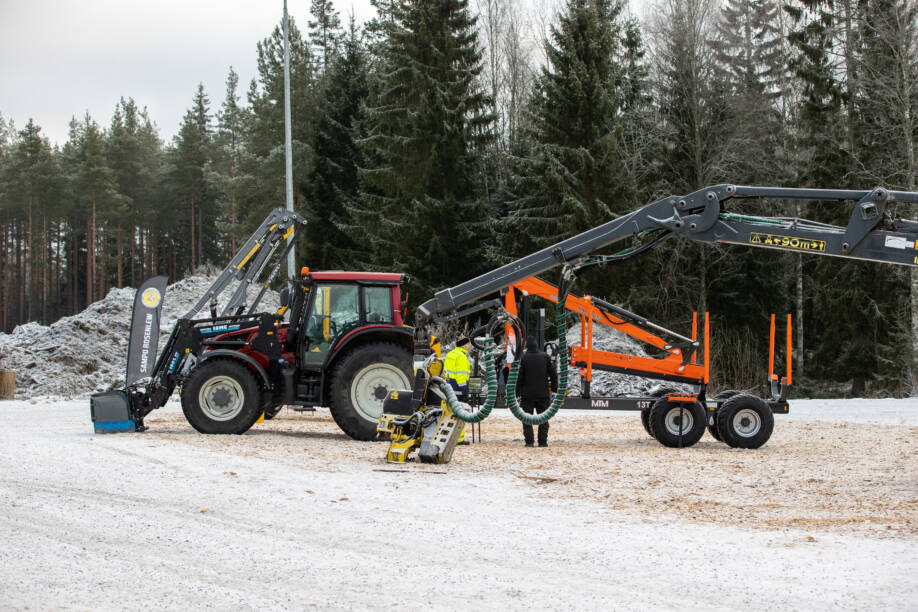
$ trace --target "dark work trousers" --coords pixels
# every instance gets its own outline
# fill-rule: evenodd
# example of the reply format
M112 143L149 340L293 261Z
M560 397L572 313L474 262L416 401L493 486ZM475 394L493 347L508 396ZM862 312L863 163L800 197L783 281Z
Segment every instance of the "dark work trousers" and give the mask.
M550 398L546 397L544 398L521 398L520 405L523 411L530 414L540 413L547 409L550 402ZM547 444L547 439L549 427L549 422L538 425L538 444ZM533 427L524 423L523 428L524 439L527 444L532 444L534 440L533 437Z

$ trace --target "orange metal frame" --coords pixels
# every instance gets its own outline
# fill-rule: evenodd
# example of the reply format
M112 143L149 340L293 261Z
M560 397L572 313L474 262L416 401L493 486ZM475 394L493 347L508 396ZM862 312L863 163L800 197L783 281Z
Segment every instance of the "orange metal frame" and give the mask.
M788 387L792 385L792 324L791 315L787 313L786 326L786 377L780 381ZM770 327L769 360L769 381L779 381L778 377L774 372L775 350L776 322L774 313L772 313Z
M680 348L667 348L671 343L660 337L600 309L593 304L591 296L578 297L569 294L565 307L581 316L581 337L579 345L572 345L570 360L572 366L579 366L584 380L591 381L594 364L638 375L674 377L705 385L709 380L709 358L707 349L709 341L709 315L705 312L704 323L704 342L687 361ZM661 359L599 350L593 347L593 328L595 322L619 330L627 335L660 349L665 354ZM516 302L513 290L519 291L523 295L537 296L557 304L558 292L556 286L535 277L531 277L510 286L505 298L505 307L512 315L517 315ZM692 340L697 339L697 312L693 316ZM699 355L703 351L703 360Z

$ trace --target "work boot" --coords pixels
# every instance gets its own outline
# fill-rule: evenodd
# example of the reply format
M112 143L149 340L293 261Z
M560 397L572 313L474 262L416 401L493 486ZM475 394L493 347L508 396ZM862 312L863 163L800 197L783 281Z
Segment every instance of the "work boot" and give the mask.
M533 447L534 445L535 444L531 441L526 441L525 444L526 447Z
M540 441L538 445L540 446L538 447L548 447L548 445L547 441Z

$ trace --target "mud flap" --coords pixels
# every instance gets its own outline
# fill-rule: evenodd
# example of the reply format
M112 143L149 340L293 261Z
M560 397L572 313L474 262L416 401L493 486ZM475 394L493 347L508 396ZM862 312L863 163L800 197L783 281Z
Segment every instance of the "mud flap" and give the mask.
M127 393L122 390L114 390L91 395L91 415L95 433L110 433L133 432L137 430L130 413L130 403Z

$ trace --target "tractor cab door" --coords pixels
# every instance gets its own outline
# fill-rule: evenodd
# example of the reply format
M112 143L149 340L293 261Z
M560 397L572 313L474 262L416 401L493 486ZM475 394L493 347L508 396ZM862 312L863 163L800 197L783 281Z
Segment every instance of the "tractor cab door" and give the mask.
M362 319L360 310L359 287L353 284L321 284L313 287L312 292L311 306L304 315L304 336L302 346L301 364L319 366L324 362L329 350L337 338L360 326Z

